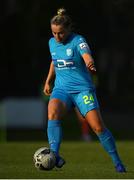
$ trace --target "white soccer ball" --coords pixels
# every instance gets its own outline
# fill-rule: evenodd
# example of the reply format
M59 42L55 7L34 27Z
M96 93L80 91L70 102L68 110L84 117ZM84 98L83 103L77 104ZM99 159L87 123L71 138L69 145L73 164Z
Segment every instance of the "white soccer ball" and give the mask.
M35 152L33 157L34 163L36 168L42 170L50 170L54 168L56 163L56 158L54 154L50 149L51 148L46 147L42 147L40 148Z

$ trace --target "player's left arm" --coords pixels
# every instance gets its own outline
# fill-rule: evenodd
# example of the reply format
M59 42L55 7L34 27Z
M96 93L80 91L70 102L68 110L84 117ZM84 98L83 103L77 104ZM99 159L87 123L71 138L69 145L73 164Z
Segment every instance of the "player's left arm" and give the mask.
M51 62L48 75L44 86L44 90L43 90L45 94L45 95L50 96L53 88L53 84L55 79L55 73L54 64Z

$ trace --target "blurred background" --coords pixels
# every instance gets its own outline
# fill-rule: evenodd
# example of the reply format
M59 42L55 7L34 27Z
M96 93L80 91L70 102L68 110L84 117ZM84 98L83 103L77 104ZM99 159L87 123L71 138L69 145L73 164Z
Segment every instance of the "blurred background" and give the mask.
M75 25L75 30L86 38L91 49L97 69L97 74L94 78L96 84L98 99L99 99L103 118L106 124L113 132L117 138L124 139L133 139L134 135L133 131L134 127L134 118L133 114L134 108L134 26L134 0L79 0L79 2L63 0L62 1L58 0L53 1L49 0L1 0L0 4L0 80L1 84L0 89L0 139L9 141L12 140L46 140L47 108L47 101L43 94L43 87L48 71L51 57L50 56L48 46L48 41L51 36L50 25L50 19L56 14L57 8L64 7L72 19ZM80 125L73 111L64 120L63 124L64 132L64 139L80 139Z

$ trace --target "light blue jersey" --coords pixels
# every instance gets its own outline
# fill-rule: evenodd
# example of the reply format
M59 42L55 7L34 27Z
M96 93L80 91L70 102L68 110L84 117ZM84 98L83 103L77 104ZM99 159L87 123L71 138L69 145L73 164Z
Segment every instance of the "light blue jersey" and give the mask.
M90 73L88 70L82 57L82 54L87 53L91 53L91 52L87 43L83 36L76 34L72 33L68 39L66 43L60 43L56 41L54 37L49 40L49 45L50 51L55 69L56 75L55 84L54 89L61 89L69 93L76 93L87 90L94 89L94 87Z

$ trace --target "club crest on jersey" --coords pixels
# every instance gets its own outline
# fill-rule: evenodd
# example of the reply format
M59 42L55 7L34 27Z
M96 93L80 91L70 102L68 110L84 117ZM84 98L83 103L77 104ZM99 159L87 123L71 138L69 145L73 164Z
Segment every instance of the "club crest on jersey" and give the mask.
M73 52L72 49L66 49L66 52L67 56L72 56Z

